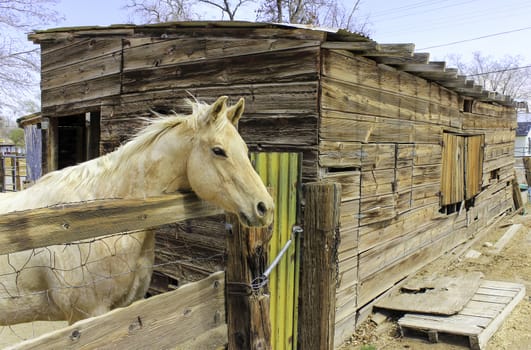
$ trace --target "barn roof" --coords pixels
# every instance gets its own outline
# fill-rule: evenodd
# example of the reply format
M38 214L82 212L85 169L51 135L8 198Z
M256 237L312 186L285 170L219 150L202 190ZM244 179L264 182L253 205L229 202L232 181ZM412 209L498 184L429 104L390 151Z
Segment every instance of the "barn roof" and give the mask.
M221 33L225 30L242 30L242 38L246 35L261 35L265 38L269 35L268 29L285 29L285 37L301 39L310 37L321 41L321 47L325 48L346 50L392 67L400 71L404 71L441 85L463 96L487 102L492 102L507 106L514 106L515 102L510 96L484 90L482 86L477 84L466 76L459 73L457 68L447 68L445 61L429 61L429 53L420 53L414 52L415 45L411 43L387 44L381 44L361 34L349 32L350 31L300 25L250 22L241 21L188 21L184 22L170 22L144 25L120 24L105 26L64 27L45 30L39 30L29 34L28 38L37 44L91 37L130 37L142 35L166 35L186 31L208 31Z

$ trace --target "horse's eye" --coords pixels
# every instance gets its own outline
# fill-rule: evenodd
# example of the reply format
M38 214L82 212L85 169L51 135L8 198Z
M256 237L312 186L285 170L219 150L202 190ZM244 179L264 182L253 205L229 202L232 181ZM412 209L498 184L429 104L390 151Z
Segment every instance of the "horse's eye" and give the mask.
M227 157L225 150L219 147L215 147L211 149L213 150L212 151L216 156Z

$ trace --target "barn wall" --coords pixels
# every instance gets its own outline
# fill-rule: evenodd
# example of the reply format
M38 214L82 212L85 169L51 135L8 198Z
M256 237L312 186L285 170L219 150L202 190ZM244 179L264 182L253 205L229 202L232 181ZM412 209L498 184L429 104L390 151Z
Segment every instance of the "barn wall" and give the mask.
M409 274L468 238L487 225L489 221L512 207L511 185L513 162L512 152L514 140L515 116L513 109L474 101L471 111L463 112L464 100L457 94L426 80L344 51L324 50L323 55L323 72L321 82L321 122L319 130L319 157L320 175L323 180L340 182L343 187L340 228L341 239L338 264L339 276L336 300L336 344L341 344L344 338L350 335L360 310L372 300ZM442 172L443 132L484 135L484 155L481 191L472 207L448 214L441 213L440 197Z
M325 34L313 31L268 29L254 31L247 29L195 30L159 28L137 29L134 35L111 33L107 36L86 32L62 41L46 41L42 43L42 86L43 114L54 119L69 115L90 111L99 111L101 116L100 154L109 153L127 141L151 114L150 109L164 113L173 110L184 113L190 112L183 100L193 98L210 103L222 95L228 95L232 104L243 96L246 102L245 113L239 124L240 132L252 151L294 151L303 153L303 176L306 181L317 180L317 136L320 44ZM204 277L224 266L224 219L217 216L200 222L187 222L160 228L157 237L157 259L152 292L155 293L177 285ZM178 265L165 263L177 260L182 261ZM194 235L189 235L192 226Z
M41 100L43 117L55 117L63 115L70 115L92 110L98 110L103 98L118 95L121 89L122 40L119 36L98 38L84 37L41 44Z
M246 110L238 129L253 151L303 152L302 182L318 180L340 182L342 186L341 218L336 309L336 345L351 332L361 309L402 278L480 230L499 214L512 207L511 185L516 118L512 108L474 101L427 80L346 51L321 49L327 34L318 31L278 28L178 28L150 26L59 34L41 34L42 60L42 117L55 118L87 112L101 112L100 154L111 152L129 139L151 114L149 110L187 112L184 100L192 96L210 103L221 95L228 95L232 104L240 97L245 97ZM160 288L209 273L223 264L223 218L217 217L202 224L194 222L164 227L157 243ZM480 191L471 207L447 214L439 212L445 132L483 136L483 156ZM207 264L195 264L194 257L188 255L191 246L202 260L208 254L218 257ZM186 260L178 268L164 263L172 260ZM52 133L45 142L54 143ZM53 161L53 151L46 159ZM193 226L194 237L188 234Z

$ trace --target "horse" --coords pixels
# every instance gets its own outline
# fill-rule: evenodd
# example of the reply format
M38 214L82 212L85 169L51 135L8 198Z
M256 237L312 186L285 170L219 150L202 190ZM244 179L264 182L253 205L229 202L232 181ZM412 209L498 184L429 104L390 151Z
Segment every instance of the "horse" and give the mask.
M186 100L193 111L190 116L172 112L166 115L154 112L155 118L128 142L112 152L80 164L48 173L26 190L0 195L0 214L68 203L110 198L143 198L178 191L193 191L201 198L237 215L244 226L266 226L272 223L274 203L262 181L251 165L248 155L248 148L235 127L244 110L243 97L234 106L227 106L228 97L222 96L210 105L201 102ZM0 256L0 326L40 320L53 321L66 321L70 324L82 319L103 314L115 308L127 306L136 300L143 298L149 286L154 260L154 233L144 230L126 234L109 235L96 239L38 248Z

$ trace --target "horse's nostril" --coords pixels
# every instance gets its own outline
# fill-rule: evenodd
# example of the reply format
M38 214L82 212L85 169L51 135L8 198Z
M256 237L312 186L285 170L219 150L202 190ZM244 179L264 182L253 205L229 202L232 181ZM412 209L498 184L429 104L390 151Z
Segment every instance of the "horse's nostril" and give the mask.
M259 202L257 205L257 211L260 217L265 215L267 211L267 207L266 206L263 202Z

